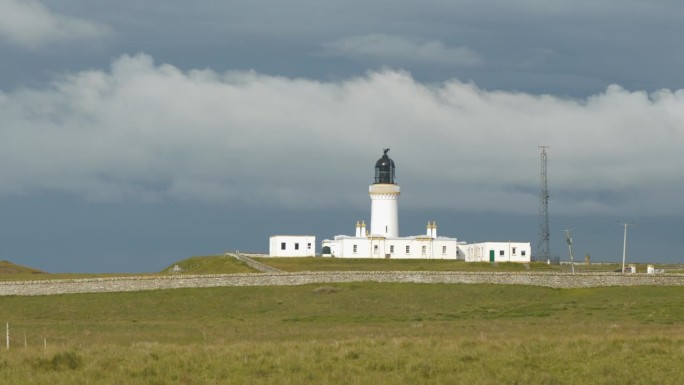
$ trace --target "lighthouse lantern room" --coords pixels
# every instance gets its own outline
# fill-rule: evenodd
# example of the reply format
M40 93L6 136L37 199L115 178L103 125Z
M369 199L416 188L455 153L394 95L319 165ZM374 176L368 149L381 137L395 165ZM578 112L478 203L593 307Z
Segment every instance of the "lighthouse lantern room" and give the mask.
M388 156L389 148L383 150L383 156L375 163L375 177L374 182L369 188L369 193L371 200L371 225L370 230L371 236L380 236L388 238L397 238L399 233L398 224L398 198L400 194L400 188L395 182L395 162Z

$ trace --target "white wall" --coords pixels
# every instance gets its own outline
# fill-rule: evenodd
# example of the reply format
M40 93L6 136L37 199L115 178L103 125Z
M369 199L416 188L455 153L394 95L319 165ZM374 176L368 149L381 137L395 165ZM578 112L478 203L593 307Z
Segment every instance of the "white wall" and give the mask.
M316 241L315 236L303 235L275 235L270 237L269 252L269 256L274 257L311 257L315 256L316 250Z
M531 247L529 242L483 242L481 243L469 244L460 246L465 256L466 262L491 262L491 253L493 250L494 262L530 262L531 258Z
M416 237L394 238L370 237L355 237L339 236L332 240L323 240L323 247L329 246L331 250L331 256L341 258L381 258L404 259L449 259L456 260L458 256L457 240L453 238L444 238Z
M375 235L393 238L397 238L399 233L398 210L398 200L400 193L400 189L398 185L388 184L374 184L368 187L371 200L371 218L370 231L371 235Z

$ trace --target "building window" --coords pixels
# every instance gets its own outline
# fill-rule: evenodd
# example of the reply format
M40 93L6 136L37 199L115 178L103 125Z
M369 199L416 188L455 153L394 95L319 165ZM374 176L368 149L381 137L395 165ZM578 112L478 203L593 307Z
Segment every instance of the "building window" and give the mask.
M426 253L426 247L427 246L423 245L421 251L424 256Z
M294 245L294 249L297 250L299 250L299 243L295 243Z
M447 252L447 246L442 246L442 254L446 254Z
M393 254L394 252L394 245L390 245L390 253Z
M355 243L353 246L353 253L357 253L358 249L358 247Z
M526 251L524 250L522 250L521 253L522 256L525 256L526 255Z
M513 247L512 250L512 255L516 255L516 247Z
M405 248L405 252L406 254L410 254L410 247L408 244Z
M286 244L287 243L283 242L281 244L281 250L286 250Z
M500 256L504 256L504 250L500 250L499 253Z
M307 249L310 250L311 250L311 243L307 243Z
M377 244L373 246L373 250L374 254L378 254L379 248L379 247Z

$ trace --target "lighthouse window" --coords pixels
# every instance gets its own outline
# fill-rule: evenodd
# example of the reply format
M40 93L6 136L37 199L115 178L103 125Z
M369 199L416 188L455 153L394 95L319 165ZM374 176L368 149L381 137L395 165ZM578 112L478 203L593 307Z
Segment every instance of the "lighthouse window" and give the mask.
M299 250L299 243L295 243L294 245L294 249L297 250Z
M283 242L281 244L281 250L286 250L286 244L287 243Z
M377 254L379 250L379 246L378 245L374 245L373 250L374 254Z
M424 256L426 253L426 246L424 245L423 244L422 249L421 251Z
M405 250L406 254L410 254L410 246L407 245L405 248Z
M358 249L356 244L354 244L353 247L353 253L357 253Z

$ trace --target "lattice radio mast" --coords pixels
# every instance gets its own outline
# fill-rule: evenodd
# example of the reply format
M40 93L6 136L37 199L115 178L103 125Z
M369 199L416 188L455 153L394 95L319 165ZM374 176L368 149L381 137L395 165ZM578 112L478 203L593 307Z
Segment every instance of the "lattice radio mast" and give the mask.
M548 187L547 162L547 154L546 149L550 147L542 145L538 147L541 149L541 161L540 186L539 213L540 217L539 228L539 236L537 248L537 260L550 261L550 256L549 242L550 240L549 220L548 207L549 196Z

